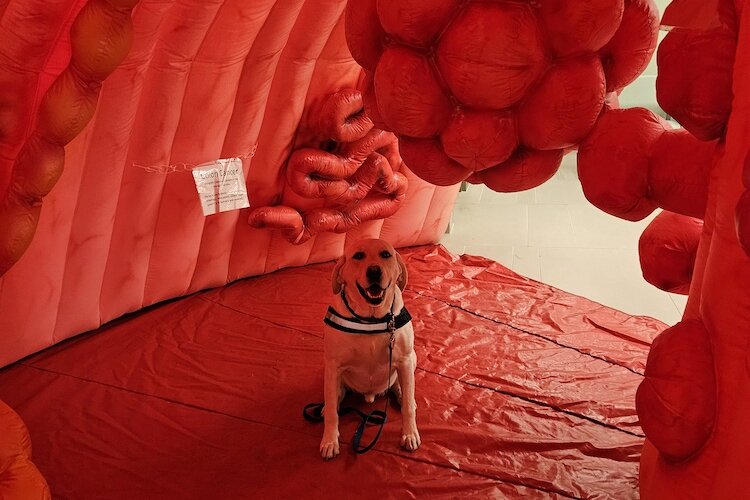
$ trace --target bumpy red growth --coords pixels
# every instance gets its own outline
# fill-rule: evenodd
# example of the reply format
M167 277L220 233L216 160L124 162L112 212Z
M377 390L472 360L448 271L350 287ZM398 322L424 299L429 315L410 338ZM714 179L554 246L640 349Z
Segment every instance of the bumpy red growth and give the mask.
M316 119L316 131L332 140L341 143L331 152L316 148L302 148L292 154L287 169L287 185L297 194L306 198L324 200L324 206L301 212L295 208L287 206L261 207L250 213L249 222L252 227L280 229L291 243L302 244L316 234L324 232L344 233L366 221L387 218L396 212L405 198L408 186L407 178L398 171L403 163L399 153L397 140L394 134L375 128L364 110L361 92L354 90L344 90L328 97Z

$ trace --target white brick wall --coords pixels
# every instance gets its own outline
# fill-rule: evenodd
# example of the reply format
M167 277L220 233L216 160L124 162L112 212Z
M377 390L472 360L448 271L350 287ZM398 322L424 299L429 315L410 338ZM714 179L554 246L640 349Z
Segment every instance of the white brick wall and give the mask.
M620 97L620 103L622 107L645 107L664 116L663 112L659 107L656 100L655 84L657 72L656 55L654 55L651 62L647 68L641 76L624 90ZM660 13L663 14L664 10L671 0L655 0ZM666 33L660 31L659 40L661 41Z

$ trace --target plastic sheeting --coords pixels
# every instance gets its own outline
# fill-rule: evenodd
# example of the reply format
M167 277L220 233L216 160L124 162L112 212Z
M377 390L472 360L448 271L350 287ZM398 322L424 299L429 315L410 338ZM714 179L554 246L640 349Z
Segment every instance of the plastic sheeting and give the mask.
M331 263L286 270L197 294L141 312L29 358L0 372L0 397L16 408L28 425L35 445L35 458L57 499L110 498L410 498L636 498L642 435L634 409L634 393L642 378L651 339L666 326L651 318L632 317L515 274L498 264L480 257L453 257L441 247L421 247L402 251L411 275L404 297L415 320L417 360L417 399L422 448L412 454L399 449L400 413L392 406L384 432L374 451L358 457L347 446L336 460L324 463L317 452L322 428L302 420L301 409L322 396L322 318L328 303ZM357 422L343 417L341 431L344 442L353 435ZM360 398L350 396L352 403L366 406Z

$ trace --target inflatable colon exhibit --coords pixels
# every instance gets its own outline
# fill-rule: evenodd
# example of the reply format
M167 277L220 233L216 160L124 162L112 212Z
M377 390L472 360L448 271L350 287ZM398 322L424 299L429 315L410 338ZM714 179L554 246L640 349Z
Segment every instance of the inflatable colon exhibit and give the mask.
M636 395L637 414L647 438L641 458L640 491L642 499L717 499L746 497L748 490L746 474L750 469L750 435L746 431L750 410L750 288L750 166L747 136L750 125L750 74L746 71L750 49L750 36L741 28L750 26L750 9L738 7L746 2L677 0L667 9L661 23L670 28L658 51L657 99L665 112L676 118L684 128L675 128L646 109L607 110L580 147L578 159L579 175L586 197L602 210L627 220L641 220L658 208L664 209L644 231L639 247L644 278L658 287L676 293L690 293L683 320L659 335L652 344L643 380Z
M684 295L688 294L696 261L700 238L704 225L702 219L683 215L667 211L661 211L651 222L644 231L639 241L639 256L644 279L659 289L673 293Z
M351 53L367 72L363 87L365 108L377 127L394 132L399 138L401 155L411 171L429 182L447 186L467 179L502 192L530 189L548 180L558 169L565 151L578 145L588 135L603 110L616 101L617 94L644 70L655 49L658 29L658 13L652 0L550 0L541 2L437 0L351 0L346 12L346 34Z
M351 89L332 94L320 105L310 110L311 119L310 130L312 137L317 137L318 147L304 147L293 152L286 167L287 181L286 187L303 200L304 208L284 204L257 208L250 213L249 222L252 227L281 230L291 243L302 244L317 234L325 232L344 233L366 221L390 217L398 210L407 193L408 179L398 171L403 167L395 135L374 127L372 122L364 111L361 92ZM317 206L308 206L317 202Z
M30 85L29 80L43 65L60 56L57 52L51 57L55 37L51 36L59 28L43 26L37 30L46 34L40 37L13 35L17 42L6 44L3 48L4 62L0 67L0 278L21 258L30 245L37 228L43 200L50 192L62 174L65 158L65 146L79 134L89 122L95 112L103 80L115 70L127 54L132 42L132 11L139 0L98 0L76 6L80 9L70 29L70 56L67 66L50 85ZM40 14L26 14L26 20L39 16L39 22L55 23L59 15L55 10L64 8L61 3L50 8L47 18ZM9 2L0 5L1 18ZM19 7L15 4L13 14L17 16ZM35 6L26 6L31 13Z
M750 435L746 431L750 410L750 290L750 152L747 139L750 128L750 74L748 70L750 11L744 0L674 0L661 22L670 29L658 52L657 97L662 108L683 126L678 128L646 109L614 109L615 95L641 72L655 47L658 20L652 2L571 1L511 2L359 0L350 2L347 17L347 40L353 55L369 74L364 90L365 106L376 125L397 133L405 163L418 175L433 183L448 184L467 179L503 192L533 187L554 174L564 150L579 146L578 173L587 200L609 214L634 222L662 210L645 231L639 244L644 278L662 289L690 295L683 320L655 339L636 401L640 422L647 437L641 460L640 496L645 499L734 498L748 491L746 474L750 469Z

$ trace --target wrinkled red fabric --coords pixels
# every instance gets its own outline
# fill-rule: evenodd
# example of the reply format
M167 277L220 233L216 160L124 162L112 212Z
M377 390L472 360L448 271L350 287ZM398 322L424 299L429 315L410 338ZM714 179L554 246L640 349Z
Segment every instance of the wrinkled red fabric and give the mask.
M445 25L449 23L456 13L461 4L462 0L434 0L427 2L423 0L377 0L377 16L385 31L403 44L426 48L436 41Z
M345 89L334 94L329 98L325 100L320 110L312 110L318 121L318 128L320 132L334 141L350 143L362 138L374 125L367 114L362 112L364 106L361 92L354 89Z
M686 320L660 334L653 342L649 355L644 380L637 390L636 403L641 425L651 443L669 460L680 461L688 459L702 448L712 433L715 420L716 400L716 381L714 373L714 360L709 335L700 320Z
M660 44L657 59L659 70L656 83L657 99L661 107L697 138L708 141L718 139L723 136L732 106L732 75L737 44L737 25L732 0L720 0L718 8L708 17L717 19L715 27L707 30L699 30L678 25L671 30Z
M655 49L659 17L653 0L599 0L583 2L556 0L535 3L438 0L428 2L384 0L352 0L347 4L347 41L355 59L372 75L363 87L365 106L375 122L398 135L406 164L417 176L441 186L462 181L483 182L480 171L496 169L489 188L505 192L534 188L549 178L535 169L525 170L520 158L552 157L535 151L573 150L589 133L608 100L614 103L613 97L643 71ZM545 165L545 173L557 168Z
M706 209L710 173L715 161L716 143L700 141L684 129L673 129L664 119L643 108L611 109L602 114L591 133L580 146L578 157L578 172L585 196L593 204L605 212L627 220L642 220L658 207L688 216L702 218Z
M438 134L449 121L453 109L448 95L444 90L427 57L410 48L397 46L387 48L380 58L374 80L375 96L380 114L389 130L396 131L407 136L417 138L429 138Z
M666 130L657 141L650 153L649 172L648 182L649 186L648 196L654 200L660 208L691 217L704 218L708 197L709 181L711 172L715 165L716 141L707 142L701 141L684 129Z
M626 0L621 23L617 31L605 46L599 51L607 80L607 91L612 92L620 90L635 80L647 66L657 46L657 37L659 26L659 15L654 0Z
M569 59L550 69L534 92L520 106L518 115L520 142L530 147L541 150L561 149L577 145L591 130L604 106L606 82L604 73L600 59L593 54L584 57Z
M738 239L741 246L747 255L750 256L750 154L747 154L743 163L742 175L743 183L745 190L740 199L735 210L735 223Z
M670 97L675 104L684 105L685 125L699 134L720 134L708 183L708 200L684 320L655 341L646 372L646 380L639 390L638 409L647 437L641 460L640 494L644 500L665 500L691 498L721 499L746 496L750 466L750 434L746 433L750 411L750 350L746 339L750 327L750 260L748 256L746 224L748 207L747 139L750 134L750 74L747 70L750 51L750 9L746 1L708 1L680 0L672 3L663 22L673 27L690 45L682 47L664 43L664 50L676 50L688 66L669 63L659 67L660 77L674 85ZM728 38L715 37L732 26L727 20L737 15L737 51L729 50ZM730 80L732 89L731 108L724 123L720 113L727 113L726 93ZM688 162L693 160L686 152L674 151L673 162ZM673 181L687 186L698 181L694 176L686 175ZM732 55L737 56L730 73L727 66Z
M463 110L454 114L447 126L443 130L440 138L445 154L459 163L466 168L478 172L505 162L517 148L518 140L517 125L512 114L508 112ZM421 163L425 160L416 160L411 163Z
M302 406L322 398L322 319L329 302L331 263L287 270L207 291L147 310L24 360L0 372L0 397L14 406L26 421L35 444L35 458L59 498L146 498L179 499L256 497L261 498L381 498L391 495L422 498L637 498L638 459L642 438L632 399L641 380L650 341L666 326L654 319L630 316L515 274L487 258L451 255L440 246L401 250L410 272L404 299L414 320L417 357L416 390L422 445L414 454L399 449L400 412L391 405L384 431L374 450L358 457L348 446L358 421L341 418L342 456L328 463L320 459L317 448L323 429L302 419ZM345 403L369 409L361 397L350 396Z
M527 5L508 2L485 3L471 2L466 7L447 28L436 48L438 69L454 96L466 106L483 109L505 109L517 103L542 73L546 66L543 37L533 10ZM408 131L396 130L409 136Z
M278 229L292 244L303 244L317 234L329 232L344 233L368 221L390 217L397 212L405 198L408 188L408 179L398 171L403 165L394 134L375 128L365 112L361 91L347 88L329 96L320 107L312 109L314 128L325 140L338 141L332 152L317 148L301 148L292 153L287 168L288 187L301 197L325 202L326 207L303 210L283 205L259 207L250 212L248 222L252 227Z
M746 190L743 194L738 202L736 209L736 215L735 224L739 243L747 255L750 256L750 190Z
M621 0L595 0L589 1L584 4L567 0L547 0L540 3L539 14L552 47L556 54L563 56L597 51L610 41L621 24L625 3Z
M685 216L667 211L663 211L647 226L639 240L639 256L644 279L651 284L662 290L674 293L687 295L690 288L693 271L696 261L700 238L703 228L703 220Z
M720 18L716 15L721 5L726 3L725 0L672 0L665 10L661 21L662 25L668 28L677 27L704 30L718 26L720 23Z
M352 8L347 8L345 16L346 22L346 41L352 55L359 64L370 72L374 72L385 44L386 34L378 18L376 0L351 0Z
M649 164L648 153L668 126L662 119L644 109L634 108L626 110L610 110L603 115L592 132L580 146L578 154L578 174L585 195L589 202L608 213L629 220L640 220L649 215L656 207L656 203L647 197ZM628 136L621 135L627 130Z
M10 95L3 95L3 123L0 127L11 135L28 134L17 138L22 146L10 156L9 175L5 174L6 168L1 168L0 187L0 278L21 258L29 246L36 231L41 212L42 201L50 192L62 174L65 155L64 147L82 131L94 114L102 81L125 59L132 41L131 11L139 0L123 0L118 2L89 2L84 6L73 4L79 12L70 29L70 61L38 103L31 99L18 99L28 90L20 90L26 79L48 61L41 62L54 50L51 46L55 39L48 35L34 41L38 46L30 48L21 44L4 52L4 61L0 68L0 80L11 89ZM18 39L35 38L39 32L48 31L56 33L55 25L66 21L68 13L56 12L52 8L48 13L50 20L37 26L25 26L33 36L22 31ZM15 5L9 16L3 18L10 25L15 18L28 22L30 15ZM20 124L25 121L35 125L30 133ZM30 101L34 105L15 110ZM7 146L5 134L0 134L3 143ZM37 111L38 104L38 117L30 114Z
M466 169L458 162L448 156L437 139L414 139L407 137L402 137L399 141L400 151L405 163L413 165L410 169L421 178L429 177L431 183L441 186L450 186L462 181L466 175ZM440 167L433 172L432 167Z
M27 428L19 416L6 404L0 400L0 494L4 500L24 500L28 499L41 500L47 500L51 499L49 487L32 460L32 451L31 442Z
M476 173L474 177L491 189L500 192L513 192L526 190L542 184L554 176L559 168L563 154L562 150L543 151L530 149L518 149L510 159L503 164Z
M363 69L359 84L359 88L362 90L364 110L376 128L383 129L387 128L387 127L380 113L375 95L374 80L374 74L366 69Z

